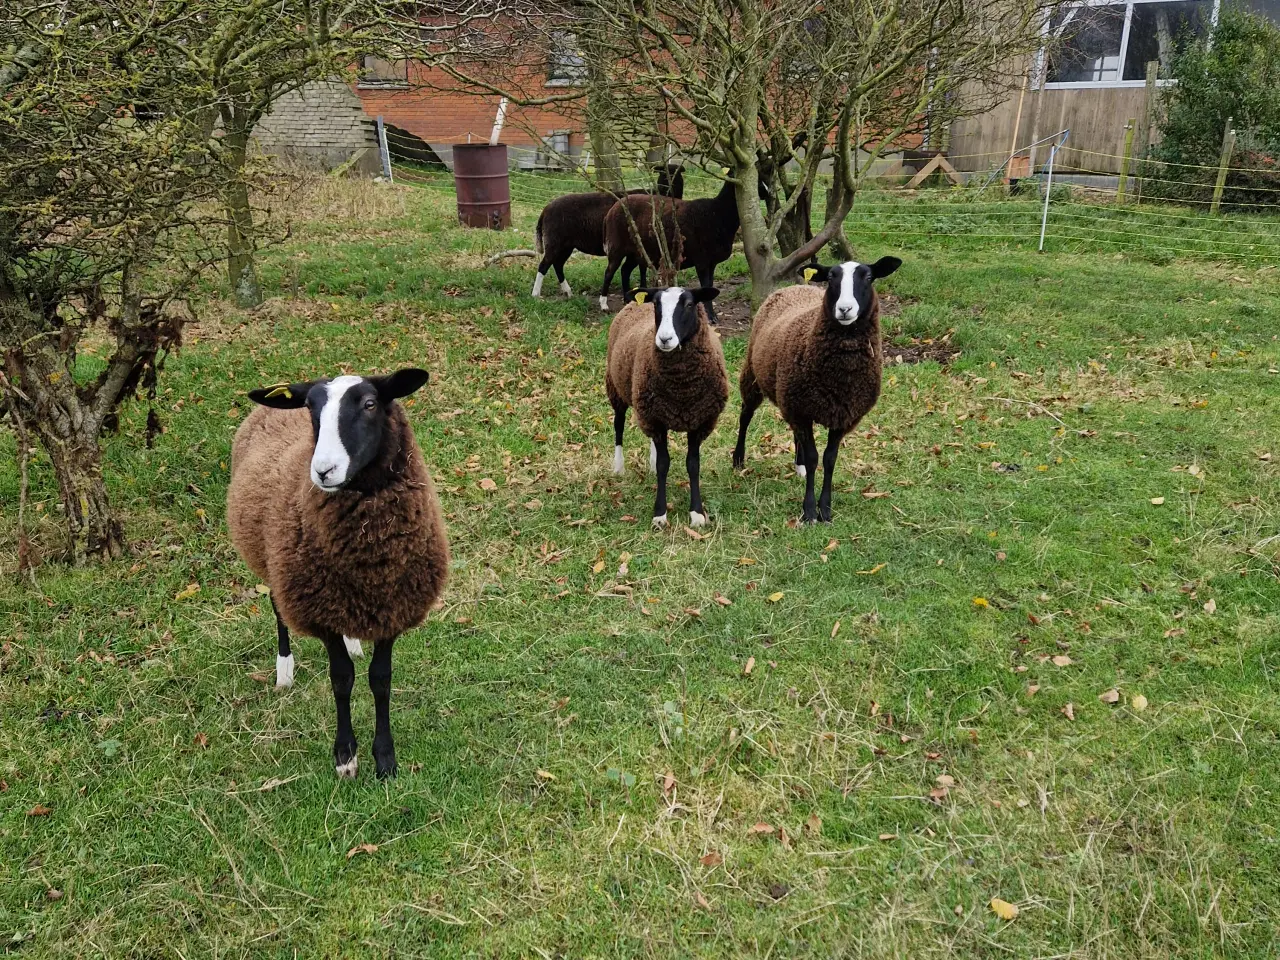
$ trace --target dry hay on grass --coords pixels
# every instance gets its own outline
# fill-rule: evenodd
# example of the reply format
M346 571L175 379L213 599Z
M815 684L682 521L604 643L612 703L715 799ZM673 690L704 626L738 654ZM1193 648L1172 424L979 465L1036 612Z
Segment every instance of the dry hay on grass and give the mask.
M398 219L407 215L410 188L353 176L336 177L307 167L289 165L281 168L283 175L279 188L266 198L284 210L291 223L322 223L326 224L359 222L373 230L389 220Z

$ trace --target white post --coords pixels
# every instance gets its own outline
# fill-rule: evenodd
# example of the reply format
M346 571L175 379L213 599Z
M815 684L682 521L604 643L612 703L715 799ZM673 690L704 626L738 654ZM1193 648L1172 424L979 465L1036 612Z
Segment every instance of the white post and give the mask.
M496 146L499 142L500 135L505 122L508 101L506 97L502 97L500 101L489 141L489 146Z
M379 115L376 119L376 127L380 158L383 175L389 183L393 181L389 150L383 117Z
M1038 251L1043 251L1047 221L1047 216L1051 192L1054 161L1060 144L1055 144L1051 150L1050 157L1048 163L1048 170L1042 218L1042 226L1041 230Z

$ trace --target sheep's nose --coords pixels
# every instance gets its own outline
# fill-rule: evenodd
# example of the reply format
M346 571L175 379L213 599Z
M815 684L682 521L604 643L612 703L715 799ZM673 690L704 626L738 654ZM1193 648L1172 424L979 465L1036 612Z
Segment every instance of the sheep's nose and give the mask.
M318 478L321 482L325 482L333 471L334 467L331 466L327 467L317 467L315 471Z
M667 348L671 347L675 342L674 338L664 336L659 338L659 342L660 346Z

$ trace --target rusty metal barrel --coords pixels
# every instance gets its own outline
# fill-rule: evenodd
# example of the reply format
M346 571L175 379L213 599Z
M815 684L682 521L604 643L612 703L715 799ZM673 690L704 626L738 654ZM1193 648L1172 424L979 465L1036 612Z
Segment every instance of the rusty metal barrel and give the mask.
M498 230L508 227L511 221L511 208L507 145L480 144L458 144L453 147L454 178L459 222L465 226Z

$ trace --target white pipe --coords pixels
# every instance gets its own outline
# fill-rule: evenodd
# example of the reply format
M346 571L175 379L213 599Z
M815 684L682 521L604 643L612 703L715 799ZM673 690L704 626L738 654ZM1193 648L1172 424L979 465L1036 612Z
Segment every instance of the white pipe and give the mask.
M496 146L499 142L500 135L505 122L508 101L506 97L502 97L500 101L489 141L489 146Z

